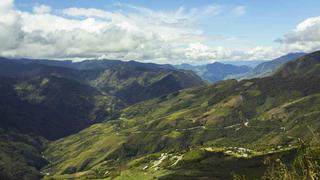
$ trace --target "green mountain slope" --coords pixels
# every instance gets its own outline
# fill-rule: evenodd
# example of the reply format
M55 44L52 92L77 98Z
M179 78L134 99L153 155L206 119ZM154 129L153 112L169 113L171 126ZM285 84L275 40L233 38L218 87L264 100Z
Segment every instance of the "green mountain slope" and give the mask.
M46 76L23 81L7 78L0 78L1 84L0 88L1 94L0 109L1 119L0 124L1 128L20 131L20 132L37 134L49 139L57 139L75 133L84 128L94 123L110 118L115 115L117 110L124 106L122 102L114 97L103 95L93 88L69 79L53 76Z
M317 52L312 53L300 58L296 61L289 62L286 66L279 70L279 71L275 74L283 77L296 76L320 76L320 62L319 55L320 57L320 53L319 51Z
M263 159L268 156L280 156L288 163L294 159L296 146L300 138L307 140L320 128L320 77L314 75L310 72L302 76L294 76L296 71L306 71L298 68L293 71L286 71L287 76L275 76L259 79L246 80L238 82L231 80L208 86L184 90L133 105L123 110L119 118L105 123L97 124L86 129L77 134L50 143L45 153L51 163L44 169L55 178L114 178L127 179L131 173L138 178L152 179L153 177L167 179L182 178L209 178L228 179L232 177L232 172L244 174L251 178L261 178L266 168L263 164ZM311 60L315 69L311 72L318 72L320 62ZM223 170L223 174L215 174L211 168L216 166ZM309 62L307 56L295 62L299 64L303 61ZM320 58L315 52L312 56L315 60ZM236 172L237 167L241 167L241 172ZM253 170L256 174L250 174ZM283 70L289 68L285 66Z
M74 69L56 66L54 65L50 65L51 60L42 61L38 60L31 60L25 59L19 60L15 60L0 58L0 76L3 77L17 78L20 79L27 80L30 78L53 75L62 77L78 81L78 82L85 83L90 80L95 78L103 71L99 69L81 70Z
M104 72L91 82L92 86L96 87L100 90L108 93L120 98L125 102L129 104L133 104L139 102L166 94L183 89L197 86L204 85L203 81L197 76L191 72L187 71L180 71L168 69L156 68L149 68L137 66L125 65L119 65L113 68L105 70Z
M41 153L46 142L43 138L29 136L1 129L0 130L0 179L8 180L12 179L13 180L22 180L20 179L29 180L39 179L43 176L40 172L40 168L47 164Z
M185 88L205 84L199 77L190 72L173 70L172 66L151 64L145 64L131 61L127 63L120 61L99 61L75 63L45 60L9 60L0 58L0 129L4 129L0 134L1 145L0 152L0 179L38 179L44 174L40 172L40 168L45 164L45 160L41 158L42 144L33 136L41 136L50 140L55 140L75 133L95 123L117 118L120 110L131 104L170 93Z
M49 139L57 139L74 133L95 123L105 120L111 119L118 115L118 111L128 105L183 89L203 84L203 81L198 77L190 72L179 71L168 69L164 65L148 64L133 62L124 63L120 61L118 62L127 65L112 65L113 68L101 69L102 65L95 61L92 63L86 62L86 67L97 67L97 69L83 70L72 69L63 67L53 66L60 63L41 60L39 64L36 60L16 60L0 59L0 79L1 83L0 90L0 114L2 118L0 122L0 127L20 131L26 133L34 133Z
M0 59L0 76L13 78L17 78L25 80L36 77L49 76L51 75L73 80L80 82L78 83L89 85L106 94L118 97L128 104L131 104L186 88L202 85L205 83L197 76L190 71L176 70L169 65L160 65L148 63L141 63L133 61L128 62L103 60L99 61L86 61L75 63L68 61L64 61L36 60L24 59L22 60Z

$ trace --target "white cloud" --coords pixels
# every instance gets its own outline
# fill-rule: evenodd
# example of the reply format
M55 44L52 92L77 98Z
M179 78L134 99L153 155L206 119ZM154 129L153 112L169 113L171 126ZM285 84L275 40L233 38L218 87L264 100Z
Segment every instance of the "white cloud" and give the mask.
M210 47L200 43L193 43L188 46L190 47L186 49L185 53L185 57L186 59L197 60L202 59L209 60L220 59L224 59L230 57L232 52L231 51L227 49L222 47L210 48Z
M13 0L2 0L0 3L0 40L1 44L0 49L0 53L3 52L17 48L20 44L21 39L23 38L24 34L21 30L20 17L18 13L14 11L14 7Z
M288 48L290 49L294 49L298 51L307 51L305 52L317 50L320 48L320 17L311 17L298 24L294 31L284 35L285 36L275 41L279 42L284 45Z
M301 40L310 48L319 47L319 22L317 18L307 20L299 25L295 31L281 39L282 44L278 47L258 47L250 49L233 49L208 45L211 41L221 40L221 36L207 36L196 26L200 18L219 15L224 9L218 5L213 5L201 8L187 9L181 7L174 11L155 11L150 9L124 4L119 4L120 8L126 8L127 11L108 11L96 9L80 8L72 8L60 10L61 14L51 14L51 8L45 5L37 5L32 12L16 11L13 0L0 0L0 43L0 56L64 59L79 59L100 58L148 61L159 63L180 63L185 62L202 63L225 59L266 59L275 57L294 50L300 50L306 47ZM237 8L239 16L244 13L245 8ZM307 36L307 31L318 37Z
M0 13L2 14L7 13L13 9L14 5L14 0L1 0L0 3Z
M36 14L47 14L51 12L51 7L50 7L46 5L37 5L33 7L33 12Z
M64 9L62 15L55 15L50 13L50 8L44 5L36 6L33 13L16 11L11 3L5 7L10 7L11 11L6 13L5 16L12 16L12 25L0 26L2 33L0 37L4 42L10 42L6 45L2 46L0 53L3 56L19 56L41 58L97 58L102 57L116 59L122 59L129 60L133 59L144 60L151 60L155 59L159 62L168 62L171 58L183 60L187 59L184 52L190 43L199 42L204 42L207 38L197 29L193 28L192 23L194 17L190 17L181 8L173 12L157 12L149 9L141 8L129 13L125 13L106 11L95 9L76 8Z

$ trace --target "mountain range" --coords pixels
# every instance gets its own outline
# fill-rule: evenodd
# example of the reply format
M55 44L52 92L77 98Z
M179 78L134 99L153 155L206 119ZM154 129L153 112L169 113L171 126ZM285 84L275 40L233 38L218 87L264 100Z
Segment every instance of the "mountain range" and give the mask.
M211 83L229 79L235 79L239 80L257 78L269 76L276 72L281 66L288 62L293 61L305 55L305 53L290 53L275 59L267 61L266 60L256 61L226 61L218 62L202 65L195 65L185 64L175 65L174 67L178 69L190 70L195 72L199 76L203 79Z
M75 135L64 138L50 144L45 152L50 163L44 171L53 174L55 178L86 177L97 177L101 178L112 177L119 177L124 178L130 174L145 178L149 176L166 179L183 178L193 179L201 176L222 179L229 179L232 175L225 172L241 173L250 179L262 176L263 168L262 158L266 157L269 152L271 156L276 154L290 162L295 152L295 146L299 138L306 139L312 135L309 127L315 130L320 127L319 121L320 87L318 83L320 79L318 72L320 60L320 51L306 56L293 63L286 65L273 76L264 78L240 81L230 80L207 86L180 91L166 96L142 102L124 109L118 119L105 123L95 125ZM90 145L91 149L85 150L85 144ZM211 167L217 167L218 171L212 171ZM245 158L237 161L238 156ZM304 72L313 69L309 74ZM241 167L236 169L236 165Z
M239 66L247 66L253 68L257 67L256 66L265 62L267 62L267 60L228 60L224 61L219 61L224 64L229 64Z
M291 61L293 61L305 55L305 53L290 53L286 55L285 55L270 61L264 62L258 65L250 71L243 74L231 75L226 78L227 79L239 79L239 80L243 79L247 79L264 77L269 76L276 72L281 66Z
M133 62L126 63L118 61L116 66L113 61L108 65L104 64L104 68L99 64L83 62L87 66L81 65L82 68L66 68L61 65L57 66L58 61L52 66L47 65L53 62L48 60L38 63L37 60L15 60L1 59L0 62L1 99L0 103L2 108L1 116L3 119L0 123L2 128L12 128L26 132L31 132L49 139L54 139L63 137L74 133L92 124L117 115L117 111L129 105L148 99L156 97L185 88L196 86L205 84L202 80L191 72L183 71L177 71L170 68L165 68L161 65L149 64L145 64ZM61 62L61 64L69 64L69 62ZM78 67L78 63L75 63L75 67Z
M223 80L228 76L233 75L243 74L248 72L252 69L248 66L243 66L245 65L239 66L229 64L219 63L221 62L217 62L205 65L193 66L189 64L182 64L173 66L179 69L190 70L194 71L197 75L201 77L205 80L212 83L215 82Z
M285 64L278 63L269 76L242 80L223 80L225 75L222 71L217 77L205 76L218 83L208 84L190 70L178 70L170 65L144 64L139 62L97 61L87 61L78 63L40 60L12 60L4 58L0 60L0 147L0 179L162 179L233 179L237 178L256 179L274 179L274 173L286 173L303 168L298 173L291 175L301 180L306 168L311 175L319 171L318 166L309 167L317 157L319 146L314 149L304 147L305 142L312 143L319 133L320 125L320 51L297 57L293 54ZM226 66L218 63L202 66L220 73L219 68ZM277 165L268 163L276 162L283 171L276 171ZM267 64L256 68L269 69ZM249 67L238 67L239 72ZM312 150L313 154L303 155ZM227 65L226 69L236 67ZM300 162L307 162L303 167Z

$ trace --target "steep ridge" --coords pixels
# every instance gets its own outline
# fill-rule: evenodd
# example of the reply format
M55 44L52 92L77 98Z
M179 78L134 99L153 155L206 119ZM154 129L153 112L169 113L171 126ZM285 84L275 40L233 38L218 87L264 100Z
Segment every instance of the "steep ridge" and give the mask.
M319 51L284 66L280 72L285 71L285 76L278 75L259 79L245 80L238 82L234 80L224 81L213 85L184 90L139 103L124 109L118 119L104 123L97 124L84 130L77 134L50 143L45 153L51 163L43 171L50 173L52 178L117 178L124 179L130 174L149 179L156 178L173 179L178 177L182 178L209 178L230 179L235 168L242 165L241 172L250 178L260 178L265 170L263 160L266 156L276 154L289 161L294 157L296 144L301 139L308 140L314 131L318 131L320 127L320 84L320 76L312 74L319 71ZM218 174L210 168L216 166L222 169L224 173ZM312 72L307 66L310 57ZM252 172L252 167L256 167L256 174ZM304 75L300 76L296 72ZM85 148L90 145L90 149Z
M307 55L298 59L299 60L290 62L276 73L276 75L283 77L296 76L320 76L320 67L319 69L320 64L320 60L319 55L320 57L320 53L319 51Z

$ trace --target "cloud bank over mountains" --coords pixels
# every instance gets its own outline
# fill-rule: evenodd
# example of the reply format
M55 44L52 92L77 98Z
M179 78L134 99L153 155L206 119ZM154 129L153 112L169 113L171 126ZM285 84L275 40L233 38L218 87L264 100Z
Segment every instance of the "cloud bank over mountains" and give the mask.
M245 6L239 6L228 8L218 5L212 5L201 8L186 9L182 7L174 11L158 11L126 4L117 4L119 11L110 11L97 9L81 8L55 9L45 5L36 5L31 12L21 11L15 8L13 0L0 0L0 40L2 44L0 48L0 56L63 59L85 59L98 58L149 61L160 63L179 63L183 62L198 63L210 62L215 60L232 59L269 59L293 51L312 51L320 48L320 17L309 18L299 24L295 30L276 40L278 47L269 47L261 46L250 49L234 49L226 47L218 47L208 45L216 39L206 36L197 23L199 19L212 16L219 16L223 11L240 17L248 12ZM129 11L121 11L122 7Z
M318 17L312 17L305 20L299 24L297 26L294 30L294 31L284 35L284 37L280 38L276 41L281 43L291 49L306 51L318 50L320 47L320 16Z

